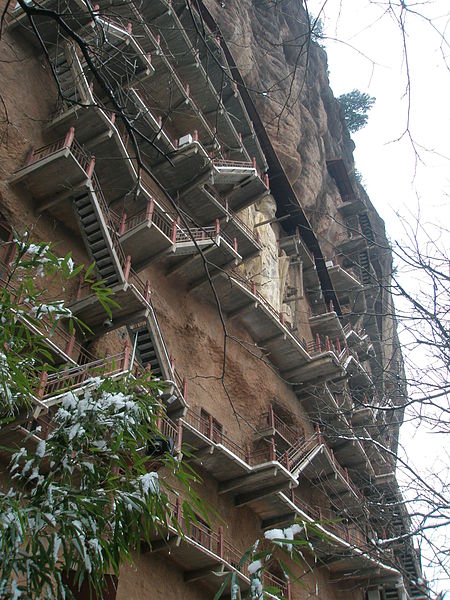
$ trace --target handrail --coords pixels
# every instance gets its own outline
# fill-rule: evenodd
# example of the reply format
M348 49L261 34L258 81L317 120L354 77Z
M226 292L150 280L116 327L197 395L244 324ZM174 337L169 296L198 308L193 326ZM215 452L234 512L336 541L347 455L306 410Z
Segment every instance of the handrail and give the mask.
M129 353L126 349L123 352L103 359L99 359L89 363L71 368L60 372L48 374L44 371L39 393L40 399L46 399L53 395L58 394L83 385L90 376L107 375L112 375L123 371L128 370L127 357L129 361Z
M259 430L265 429L268 427L272 427L281 435L287 440L292 443L295 443L298 438L300 434L296 430L287 425L272 409L267 412L263 413L260 418L260 423Z

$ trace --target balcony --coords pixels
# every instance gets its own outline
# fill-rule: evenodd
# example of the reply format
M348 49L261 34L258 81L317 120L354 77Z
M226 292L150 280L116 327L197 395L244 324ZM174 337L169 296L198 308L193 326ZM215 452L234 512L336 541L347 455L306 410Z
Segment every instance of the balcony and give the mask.
M296 444L301 435L304 439L304 432L300 433L299 431L288 425L275 413L271 404L268 412L261 415L260 422L257 431L257 437L270 441L270 438L274 438L276 447L281 448L287 448Z
M202 584L213 593L217 592L223 581L222 574L228 572L236 574L241 592L245 594L250 588L250 579L247 569L247 563L239 566L246 549L240 550L227 540L221 525L216 530L200 520L196 523L187 523L183 513L181 500L178 496L175 501L170 498L168 506L168 526L155 529L151 536L150 552L162 552L183 569L183 580L188 584ZM267 571L263 574L262 581L264 587L274 586L279 588L284 597L290 600L290 584ZM231 592L229 585L223 592L225 595ZM273 598L272 594L265 594L265 597ZM172 524L176 519L177 527Z
M258 450L253 450L248 446L242 446L226 435L221 426L212 416L194 409L189 409L182 419L183 435L183 443L192 455L192 459L214 475L215 479L219 482L219 494L232 493L235 498L236 505L250 504L258 513L258 501L260 507L267 496L291 485L296 485L296 479L291 473L292 467L286 454L278 454L273 443Z
M322 381L344 377L345 373L335 353L326 349L318 351L312 357L308 352L307 342L298 338L292 330L284 321L284 315L278 313L257 289L256 284L234 272L229 273L218 273L214 280L215 291L220 299L223 312L230 320L238 317L244 323L255 340L268 358L281 371L282 377L294 383L308 385L318 380Z
M61 14L66 24L74 31L78 31L92 21L92 17L83 0L68 0L62 7L59 0L43 0L38 3L40 7L50 10L54 10ZM11 19L8 25L9 30L18 30L31 43L41 51L42 47L30 24L28 17L18 5L16 8L10 11ZM55 24L55 20L51 18L39 15L34 15L33 19L42 38L49 46L55 44L59 31Z
M76 131L72 127L65 137L39 148L32 148L29 153L24 166L17 171L10 180L11 184L25 183L34 198L41 202L45 199L51 197L54 202L72 196L76 190L83 186L84 182L92 176L94 165L93 157L87 154L74 137Z
M217 69L227 69L225 59L221 57L220 65L211 60L205 65L202 49L198 48L195 29L191 21L185 29L184 20L189 17L183 5L174 10L170 2L163 0L159 2L153 2L142 7L142 13L158 42L158 52L170 58L170 63L172 67L185 83L189 85L190 93L197 105L208 120L212 129L217 129L217 136L223 149L231 153L233 158L242 152L245 161L255 157L260 168L265 170L267 166L263 153L253 132L253 128L242 102L233 103L230 96L231 90L233 95L237 92L226 79L218 89L211 83ZM230 115L223 101L233 113ZM164 43L159 41L159 30ZM226 94L222 90L225 85Z
M335 344L345 344L345 336L341 321L334 310L332 304L330 307L330 311L315 315L309 316L309 323L313 336L318 336L322 339L326 338L335 340Z

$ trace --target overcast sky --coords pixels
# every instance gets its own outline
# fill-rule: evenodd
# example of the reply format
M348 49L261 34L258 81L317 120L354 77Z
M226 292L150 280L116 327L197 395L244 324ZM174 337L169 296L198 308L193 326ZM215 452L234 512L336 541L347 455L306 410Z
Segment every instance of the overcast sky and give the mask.
M450 214L450 177L449 173L450 139L449 101L450 97L450 78L447 64L450 60L450 49L439 34L449 28L449 2L444 0L407 4L422 15L407 14L405 24L405 41L399 23L387 12L388 2L359 1L313 0L307 3L314 18L324 6L321 14L329 63L330 79L335 96L357 89L376 97L376 103L370 113L368 126L352 136L356 144L355 157L357 169L361 172L364 184L374 205L385 221L390 240L401 242L404 235L402 220L397 213L411 221L420 208L421 221L447 226L446 247L450 248L449 224ZM423 472L431 465L447 459L444 440L423 431L416 432L415 427L404 425L401 439L411 463ZM448 580L440 582L439 589L446 592L450 587ZM407 94L407 64L410 72L410 98ZM409 126L415 149L406 130ZM404 42L408 52L408 63L405 57Z

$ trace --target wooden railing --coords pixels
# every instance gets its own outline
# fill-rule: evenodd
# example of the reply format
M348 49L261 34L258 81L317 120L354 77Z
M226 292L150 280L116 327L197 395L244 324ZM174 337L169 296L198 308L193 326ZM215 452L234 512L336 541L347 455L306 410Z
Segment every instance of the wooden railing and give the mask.
M297 442L298 438L302 435L304 436L304 432L300 433L285 423L274 411L272 406L270 406L269 411L261 415L259 429L262 430L267 428L267 427L275 429L283 438L292 444Z
M42 372L40 381L36 395L41 400L46 399L50 397L70 390L85 385L88 378L102 376L100 377L110 376L125 371L129 368L130 354L129 344L121 353L103 359L99 359L89 363L71 368L55 373Z

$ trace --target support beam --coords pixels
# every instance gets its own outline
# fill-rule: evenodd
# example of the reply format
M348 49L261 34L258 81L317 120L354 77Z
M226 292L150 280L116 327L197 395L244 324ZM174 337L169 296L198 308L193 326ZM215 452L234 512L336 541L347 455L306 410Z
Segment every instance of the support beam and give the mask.
M234 310L228 312L227 315L228 319L230 320L254 309L258 306L258 302L251 302L241 307Z
M291 522L297 517L297 513L293 512L289 512L282 515L263 520L261 523L261 529L268 529L284 523Z
M257 490L240 494L235 497L235 506L240 507L248 504L252 502L274 494L284 489L289 486L289 482L282 482L284 483L275 486L269 487L264 487Z
M165 539L157 540L151 542L150 552L154 553L166 550L170 550L171 547L175 545L178 546L181 541L181 536L172 535L169 539Z
M251 485L251 482L261 482L266 481L271 477L275 477L278 470L277 467L272 467L258 472L254 474L249 474L241 476L219 483L218 492L220 494L224 494L238 489L244 485L249 486Z

